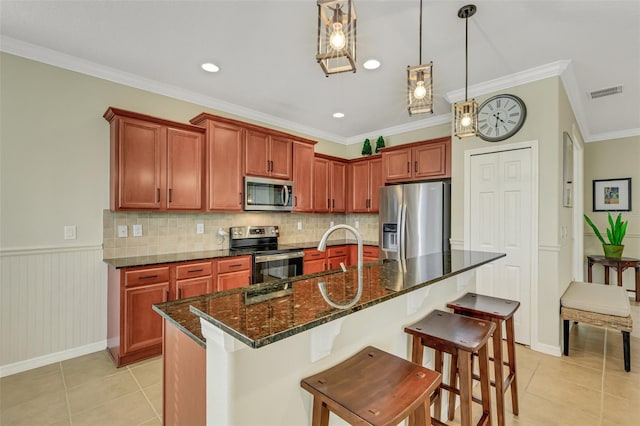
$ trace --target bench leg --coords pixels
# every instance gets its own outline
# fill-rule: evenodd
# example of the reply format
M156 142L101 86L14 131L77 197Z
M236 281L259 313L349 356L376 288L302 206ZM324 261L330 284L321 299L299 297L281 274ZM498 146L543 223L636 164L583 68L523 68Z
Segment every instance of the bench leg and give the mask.
M625 371L628 372L630 371L630 333L627 331L622 331L623 341L624 364Z
M564 349L564 355L567 356L569 355L569 329L570 321L568 320L563 320L563 329Z

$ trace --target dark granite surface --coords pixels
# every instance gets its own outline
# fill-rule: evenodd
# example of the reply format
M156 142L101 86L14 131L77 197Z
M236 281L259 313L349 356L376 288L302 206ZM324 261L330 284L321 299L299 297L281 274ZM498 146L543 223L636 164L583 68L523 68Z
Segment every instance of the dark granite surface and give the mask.
M206 344L200 331L200 316L252 348L258 348L396 297L482 265L505 256L505 254L454 250L450 252L432 254L402 261L379 261L365 264L363 268L363 289L361 297L353 306L347 309L334 308L324 299L319 289L319 283L325 282L326 294L334 303L345 304L352 301L357 291L357 267L351 267L346 272L332 271L308 275L272 283L262 284L154 305L154 310L177 326L205 348Z
M230 257L253 253L249 251L236 250L232 251L226 249L220 250L208 250L189 252L164 254L144 256L138 256L108 259L103 259L104 262L116 268L144 266L166 263L173 263L207 259ZM319 242L303 242L301 243L290 243L280 245L284 248L293 249L317 248ZM342 239L344 240L334 240L328 241L327 246L343 245L348 244L355 244L355 240ZM378 246L378 241L364 241L365 245Z

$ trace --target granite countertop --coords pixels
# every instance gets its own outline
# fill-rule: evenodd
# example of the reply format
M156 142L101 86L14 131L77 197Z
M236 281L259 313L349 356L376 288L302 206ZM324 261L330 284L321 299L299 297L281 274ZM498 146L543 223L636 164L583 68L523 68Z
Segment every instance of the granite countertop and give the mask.
M349 267L347 272L332 271L302 276L276 282L245 287L154 305L153 309L174 324L202 346L207 347L200 329L200 317L204 319L251 347L258 348L396 297L472 269L505 256L499 253L452 250L451 252L437 253L400 261L384 260L365 264L363 268L363 289L361 297L354 305L346 309L333 308L323 297L318 286L324 281L327 295L335 304L345 304L352 301L357 291L357 267Z
M231 257L252 254L252 250L238 250L220 249L218 250L206 250L189 252L127 257L107 259L103 259L104 262L118 269L128 267L146 266L167 263L173 263L207 259ZM317 248L319 242L304 242L300 243L293 243L281 244L281 246L288 248L300 249ZM345 239L340 240L332 240L327 242L327 246L356 244L355 240ZM364 241L364 245L378 246L378 241Z

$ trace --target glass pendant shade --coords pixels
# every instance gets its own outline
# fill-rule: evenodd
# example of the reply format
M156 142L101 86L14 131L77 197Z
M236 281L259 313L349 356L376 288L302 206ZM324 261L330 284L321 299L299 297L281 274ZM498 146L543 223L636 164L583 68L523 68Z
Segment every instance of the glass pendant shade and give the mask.
M318 32L316 60L320 65L325 75L343 72L356 71L356 17L355 8L352 0L318 0Z
M478 105L474 98L463 102L459 102L454 105L454 134L459 138L474 136L476 135L477 127Z
M407 67L407 80L408 110L410 115L425 113L433 113L433 91L432 68L432 61L431 63Z

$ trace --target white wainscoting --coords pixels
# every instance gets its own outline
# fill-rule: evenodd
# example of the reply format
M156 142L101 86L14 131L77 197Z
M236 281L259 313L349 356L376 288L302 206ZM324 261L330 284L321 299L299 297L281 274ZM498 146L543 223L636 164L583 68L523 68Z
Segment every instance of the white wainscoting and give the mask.
M107 313L107 266L102 262L102 246L84 246L78 247L3 250L0 255L0 377L103 349L106 345Z

